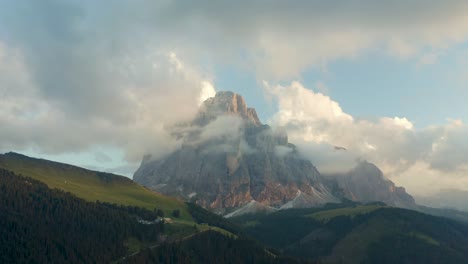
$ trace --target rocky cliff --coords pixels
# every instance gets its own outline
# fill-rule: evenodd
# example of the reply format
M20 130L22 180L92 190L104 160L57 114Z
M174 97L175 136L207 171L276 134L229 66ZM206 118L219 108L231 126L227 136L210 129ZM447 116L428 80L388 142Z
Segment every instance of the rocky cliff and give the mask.
M242 96L231 92L218 92L216 96L205 101L196 117L192 122L174 128L174 135L183 141L182 148L164 158L156 160L147 155L134 175L134 180L156 191L194 201L205 207L214 209L237 208L253 202L266 206L281 207L308 207L330 202L337 202L342 195L336 183L321 176L311 162L300 157L294 145L289 143L285 133L275 131L267 125L261 124L254 108L248 108Z
M393 182L386 178L384 176L381 170L376 166L374 164L363 161L358 164L354 169L346 173L327 176L336 180L347 198L354 201L366 202L381 201L389 205L398 207L409 208L415 208L416 206L415 201L412 196L407 193L403 187L397 187Z

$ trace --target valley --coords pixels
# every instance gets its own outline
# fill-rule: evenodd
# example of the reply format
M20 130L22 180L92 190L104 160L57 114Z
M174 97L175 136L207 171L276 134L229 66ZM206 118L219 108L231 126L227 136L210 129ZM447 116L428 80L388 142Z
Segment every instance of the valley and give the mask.
M238 214L233 214L226 218L208 211L193 203L189 203L153 192L121 176L90 171L75 166L31 158L15 153L0 155L1 185L4 203L1 208L3 225L13 227L4 231L3 238L10 238L3 242L3 260L7 262L12 254L25 260L32 258L39 259L39 251L26 253L25 248L15 247L15 253L5 253L27 237L29 247L51 250L50 257L67 259L72 262L85 261L81 252L90 250L72 242L82 236L87 236L96 243L106 246L106 254L98 254L104 262L121 263L138 263L145 261L180 263L195 259L201 262L218 262L229 257L228 263L244 262L285 263L389 263L403 261L415 263L459 263L467 258L468 223L428 215L411 210L392 207L382 202L363 203L345 200L340 203L328 203L318 207L265 210L261 207ZM138 219L152 221L161 215L170 220L166 223L150 224L140 224ZM81 199L91 191L100 193L93 199ZM59 179L83 184L58 184ZM75 224L63 226L60 219L67 219ZM48 219L49 223L40 221L30 222L33 218ZM118 236L102 236L100 232L111 234L118 232ZM44 239L56 244L37 244ZM88 260L97 260L99 256L87 255ZM116 239L112 241L97 242L100 239ZM69 211L70 206L83 209ZM174 216L174 210L178 210L181 215ZM76 224L85 230L78 232ZM18 227L26 233L18 233ZM35 230L43 231L34 235ZM217 252L225 252L219 256ZM11 196L13 190L16 195Z

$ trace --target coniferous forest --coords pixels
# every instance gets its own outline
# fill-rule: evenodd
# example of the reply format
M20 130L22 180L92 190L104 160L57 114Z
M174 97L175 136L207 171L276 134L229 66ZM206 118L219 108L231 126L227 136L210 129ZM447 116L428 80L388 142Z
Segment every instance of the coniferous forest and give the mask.
M226 230L224 234L210 229L200 230L194 226L189 235L171 237L171 233L164 230L169 227L162 221L154 222L162 212L156 209L152 211L138 207L117 205L99 202L88 202L58 189L50 189L46 184L31 178L18 175L0 168L0 231L0 263L303 263L293 258L283 257L264 248L262 244L244 236L239 227L221 217L192 204L188 205L191 213L201 227L211 226ZM145 245L135 252L129 252L128 240L134 240ZM141 224L141 220L152 222L152 224ZM178 229L175 225L172 229Z
M51 190L44 184L33 179L16 175L11 172L0 169L0 227L0 263L107 263L120 257L127 252L124 243L128 238L133 237L141 241L157 241L159 235L165 226L161 223L149 225L138 224L137 218L154 218L156 213L139 208L118 206L100 203L87 202L72 195L56 189Z
M83 173L73 178L66 174L59 174L68 179L71 192L48 187L61 177L54 177L55 164L50 164L46 161L37 161L33 171L22 162L14 172L0 167L0 263L318 263L463 263L468 257L468 226L466 222L428 215L411 210L391 207L381 202L363 203L348 201L311 208L281 210L271 213L258 212L226 219L193 203L187 203L157 194L158 199L151 202L152 207L142 207L85 200L74 195L82 192L82 188L88 188L94 192L103 192L116 186L114 196L128 202L133 196L127 196L120 182L98 174L88 179L86 187L72 188L78 178L88 175ZM23 175L17 169L21 168L26 172L41 172L41 179L34 179ZM146 189L141 188L129 193L147 194ZM69 175L81 168L67 167ZM3 166L14 164L14 160L4 160Z

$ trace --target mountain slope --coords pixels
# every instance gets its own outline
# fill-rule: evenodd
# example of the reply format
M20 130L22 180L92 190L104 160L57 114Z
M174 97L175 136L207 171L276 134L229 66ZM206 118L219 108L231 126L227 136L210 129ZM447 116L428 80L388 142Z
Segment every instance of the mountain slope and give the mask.
M392 206L412 209L416 208L416 203L412 196L408 194L404 188L395 186L395 184L384 176L381 170L373 164L362 160L357 166L347 173L332 175L327 176L336 180L339 186L344 192L345 196L350 200L362 202L371 202L380 201Z
M223 263L247 263L253 260L257 263L298 263L297 261L269 252L260 244L244 236L237 226L222 218L192 204L187 205L196 220L205 224L186 224L182 222L166 223L162 221L154 221L160 213L133 206L127 207L97 202L89 202L58 189L51 189L45 184L29 177L20 176L0 168L0 263L184 263L193 262L198 259L200 263Z
M44 183L27 177L20 176L0 168L0 263L108 263L125 255L127 251L125 244L131 237L143 243L156 243L164 228L162 223L147 225L140 224L136 219L141 218L151 220L157 217L155 212L142 209L136 211L134 207L120 207L85 201L70 194L57 189L51 190Z
M8 153L0 155L0 167L38 180L45 183L51 188L57 188L73 194L88 201L98 201L126 205L137 206L146 208L150 210L157 208L165 211L166 215L170 215L173 210L180 210L181 219L191 220L191 217L187 210L185 203L176 199L151 191L137 184L130 179L113 174L93 171L70 165L41 159L32 158L16 153Z
M468 225L463 223L444 218L436 217L409 210L389 207L379 203L364 205L329 205L323 208L296 209L284 210L267 215L262 214L241 216L231 219L244 227L246 232L267 245L282 251L286 254L298 257L320 259L326 263L464 263L468 258Z
M178 137L183 143L181 148L166 157L155 160L149 155L144 158L139 169L134 173L134 180L156 191L194 201L206 208L219 209L242 207L253 200L266 206L279 207L296 198L299 192L306 198L300 206L315 206L330 202L338 202L341 194L335 183L321 176L311 162L301 157L293 144L288 143L287 135L262 124L258 118L254 109L248 107L241 96L231 92L218 92L216 96L205 101L196 117L193 121L173 129L174 136Z
M247 239L234 239L212 231L206 231L195 235L176 244L166 244L160 247L153 249L149 249L126 259L125 263L178 263L182 264L189 263L230 263L234 264L241 263L269 263L273 264L304 263L318 263L311 260L299 260L274 254L270 251L266 250L257 242Z

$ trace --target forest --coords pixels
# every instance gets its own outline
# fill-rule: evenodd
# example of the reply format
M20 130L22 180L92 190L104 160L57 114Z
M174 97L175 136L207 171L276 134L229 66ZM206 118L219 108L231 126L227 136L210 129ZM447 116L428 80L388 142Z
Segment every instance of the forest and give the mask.
M187 204L191 215L197 224L185 225L178 223L166 224L162 221L153 221L165 215L156 203L153 211L135 206L126 206L100 202L90 202L58 189L51 189L45 184L37 180L16 174L4 169L0 169L0 231L0 263L185 263L189 262L198 263L316 263L312 261L302 261L267 250L262 244L246 236L239 226L194 204ZM131 242L138 244L138 249L130 252ZM175 209L170 217L177 218L179 212ZM146 221L152 224L141 224Z
M284 210L270 214L253 214L240 216L231 220L243 227L246 234L251 236L279 253L300 258L317 259L327 263L465 263L468 258L468 224L443 217L437 217L405 209L390 207L382 203L360 204L330 204L320 208L294 209Z
M145 225L138 223L137 219L154 219L157 213L142 208L111 205L98 202L87 202L72 195L56 189L49 189L45 184L33 179L17 175L0 168L0 227L0 263L106 263L124 256L128 250L124 244L128 238L134 238L140 241L157 241L164 228L164 223Z

